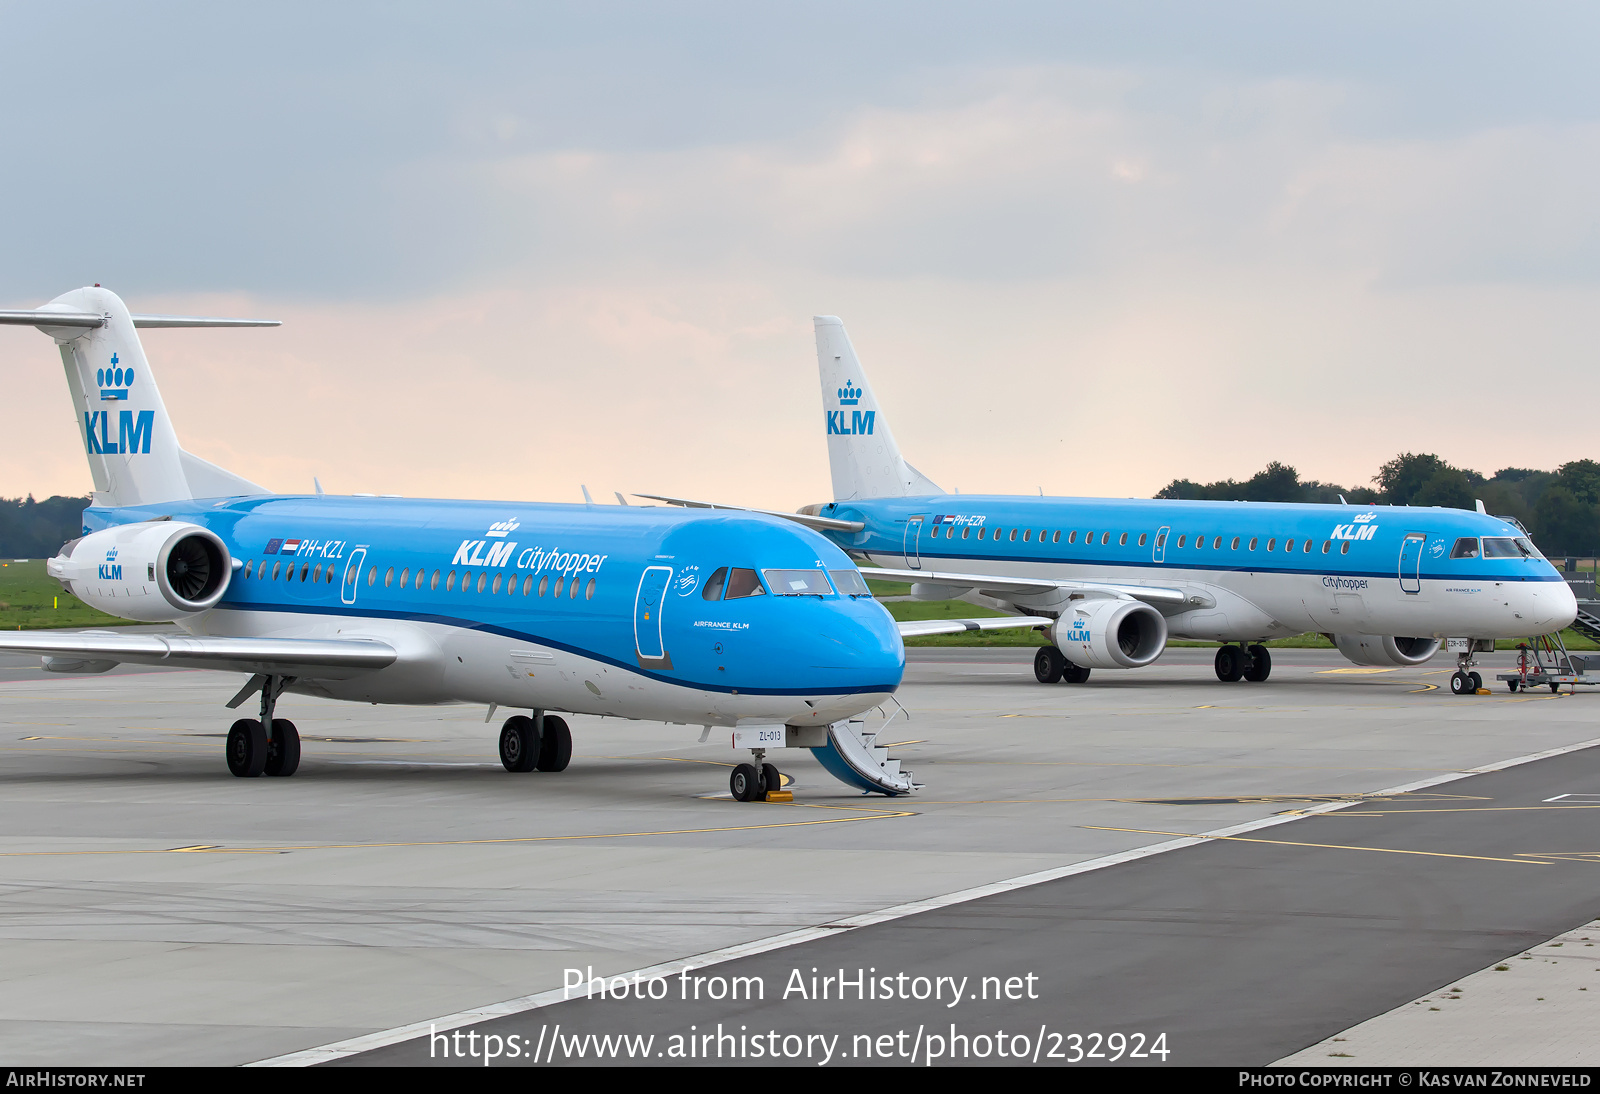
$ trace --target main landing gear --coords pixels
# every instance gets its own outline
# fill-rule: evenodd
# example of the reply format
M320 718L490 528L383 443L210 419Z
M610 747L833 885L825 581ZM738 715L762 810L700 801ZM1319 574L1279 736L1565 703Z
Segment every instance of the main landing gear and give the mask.
M570 731L566 722L559 717L536 710L533 717L512 716L503 725L499 741L500 760L507 771L521 773L535 770L553 772L564 770L570 761L572 748Z
M1073 684L1085 683L1089 678L1091 669L1071 663L1056 646L1045 646L1039 648L1035 656L1034 669L1037 680L1042 683L1055 683L1063 681Z
M291 720L273 718L276 701L286 686L293 682L293 677L268 675L254 678L230 705L237 706L259 685L261 696L260 719L240 719L232 725L226 738L225 755L230 772L237 777L257 777L262 775L286 777L294 774L300 762L301 750L298 729Z
M765 749L751 749L754 763L741 763L734 768L730 776L730 790L735 800L743 802L766 800L769 793L779 792L782 787L782 775L774 765L764 762Z
M1214 662L1214 668L1218 679L1225 682L1245 681L1262 682L1269 678L1271 670L1271 652L1262 644L1222 645L1217 651Z

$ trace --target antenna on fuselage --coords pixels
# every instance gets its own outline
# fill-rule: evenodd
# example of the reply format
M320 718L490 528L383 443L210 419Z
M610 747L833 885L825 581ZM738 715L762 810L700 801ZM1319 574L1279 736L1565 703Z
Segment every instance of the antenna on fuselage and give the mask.
M1348 505L1348 503L1343 495L1339 493L1338 497L1341 505Z
M579 484L586 504L591 505L595 504L586 486Z
M318 477L314 476L313 478L314 490L315 495L320 497L325 495L325 491Z
M1484 502L1480 499L1475 499L1475 505L1477 513L1488 516Z
M614 495L617 499L619 505L625 506L629 505L620 491L614 491Z

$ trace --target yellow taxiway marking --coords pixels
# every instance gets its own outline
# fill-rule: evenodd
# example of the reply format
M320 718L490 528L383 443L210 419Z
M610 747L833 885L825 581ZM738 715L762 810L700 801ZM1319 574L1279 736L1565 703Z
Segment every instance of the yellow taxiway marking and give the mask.
M1216 836L1204 834L1118 828L1103 826L1079 826L1088 829L1159 835L1173 837L1242 842L1314 848L1351 850L1481 861L1490 861L1523 864L1550 864L1523 858L1507 858L1420 851L1402 849L1346 845L1334 845L1312 842L1272 840L1234 836Z
M1432 684L1425 684L1421 687L1413 690L1409 693L1415 694L1422 693L1434 690L1439 690L1439 686Z
M1343 674L1360 675L1386 673L1396 671L1396 668L1382 667L1345 667L1327 670L1318 670L1315 674Z
M0 852L0 858L25 857L70 857L100 855L193 853L242 854L283 854L299 851L348 850L514 844L719 833L787 828L913 817L919 815L913 811L873 809L869 807L835 806L804 803L754 803L786 808L830 809L851 812L859 815L722 827L544 836L449 840L241 847L218 845L192 845L170 848L8 852Z
M1391 811L1352 810L1344 811L1337 815L1354 816L1370 816L1377 817L1415 813L1462 812L1521 811L1600 809L1600 803L1592 804L1575 803L1566 805L1541 805L1518 807L1484 806L1471 806L1447 808L1431 808L1403 809ZM1330 817L1336 814L1323 814Z

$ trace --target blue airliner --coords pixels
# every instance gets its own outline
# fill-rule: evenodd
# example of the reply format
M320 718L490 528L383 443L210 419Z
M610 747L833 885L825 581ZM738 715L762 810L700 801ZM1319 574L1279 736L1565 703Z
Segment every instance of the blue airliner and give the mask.
M952 598L1036 618L1052 644L1039 648L1034 665L1039 682L1085 682L1093 669L1139 668L1155 662L1170 637L1220 641L1214 672L1223 681L1265 681L1272 667L1265 641L1310 631L1325 632L1344 656L1358 665L1407 666L1427 661L1445 644L1458 657L1450 688L1455 694L1475 693L1482 685L1473 654L1493 649L1493 640L1547 634L1570 625L1577 612L1571 589L1517 524L1483 513L1444 508L968 495L946 493L904 459L839 318L824 315L814 319L834 501L801 509L800 519L826 519L825 534L861 561L868 576L913 582L912 595L933 600Z
M689 512L673 508L401 499L369 496L279 496L181 449L136 333L138 327L267 326L273 321L134 315L109 291L97 286L69 292L42 308L0 313L0 323L35 325L58 342L95 488L82 533L48 563L49 572L83 602L123 619L177 624L178 634L38 633L0 634L0 649L39 653L51 672L103 672L121 663L219 669L249 676L228 707L259 695L260 716L235 720L225 742L228 766L235 776L293 775L301 759L298 729L274 710L283 691L368 703L477 703L529 711L507 718L500 731L500 759L509 771L562 771L572 755L571 730L559 712L678 723L730 729L735 748L751 748L753 762L735 766L729 786L740 801L780 792L781 776L765 759L768 749L807 746L836 777L861 790L903 795L917 786L855 717L890 700L901 679L905 659L900 634L995 626L993 619L896 626L840 547L790 519L749 512Z

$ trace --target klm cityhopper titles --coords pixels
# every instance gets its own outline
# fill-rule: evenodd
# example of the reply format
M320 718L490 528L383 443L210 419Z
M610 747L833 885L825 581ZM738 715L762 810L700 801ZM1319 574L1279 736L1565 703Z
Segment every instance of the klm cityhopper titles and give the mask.
M82 532L49 562L49 572L84 602L122 619L176 624L170 634L24 633L0 635L0 649L39 653L51 672L101 672L123 662L235 671L249 678L227 706L259 696L260 716L235 720L225 743L228 766L236 776L292 775L301 760L299 731L274 711L284 691L366 703L478 703L528 711L504 721L499 754L508 771L562 771L572 754L571 730L559 712L728 728L754 762L737 766L729 783L736 798L752 801L778 789L781 779L766 750L807 746L831 772L858 789L901 795L917 785L852 719L889 699L901 680L904 657L898 629L842 551L813 530L762 514L639 507L277 495L182 450L137 337L136 327L275 325L262 321L130 315L120 299L98 286L71 292L36 310L0 312L0 323L35 325L58 342L95 487Z
M1451 691L1474 694L1481 685L1473 654L1492 648L1492 640L1547 634L1568 626L1577 615L1574 594L1516 524L1481 512L1433 508L948 495L904 460L840 320L817 316L815 326L834 501L801 510L841 547L873 564L866 574L913 582L912 595L931 600L954 598L1034 618L1052 642L1038 651L1034 667L1040 682L1085 682L1093 669L1138 668L1155 662L1170 637L1220 641L1215 673L1223 681L1265 681L1272 667L1266 640L1312 631L1325 632L1345 657L1360 665L1408 666L1427 661L1446 643L1458 658Z

